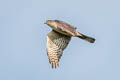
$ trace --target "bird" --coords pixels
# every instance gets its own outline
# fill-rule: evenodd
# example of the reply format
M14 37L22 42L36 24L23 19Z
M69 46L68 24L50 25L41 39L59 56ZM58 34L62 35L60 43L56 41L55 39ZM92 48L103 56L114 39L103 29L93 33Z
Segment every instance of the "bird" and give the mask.
M77 29L77 28L70 24L69 24L66 22L59 20L46 20L45 23L46 24L53 29L52 30L52 31L47 34L46 39L46 48L47 54L49 61L50 65L51 63L52 68L55 68L59 66L59 62L61 57L63 53L63 52L68 45L72 37L77 37L82 39L91 43L94 43L95 42L95 38L90 37L83 34L75 30Z

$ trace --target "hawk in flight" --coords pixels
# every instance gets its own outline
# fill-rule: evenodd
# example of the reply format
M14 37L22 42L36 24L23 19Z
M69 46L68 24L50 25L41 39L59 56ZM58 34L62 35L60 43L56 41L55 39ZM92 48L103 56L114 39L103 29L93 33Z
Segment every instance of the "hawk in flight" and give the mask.
M94 43L95 39L93 38L80 33L81 32L77 32L76 29L77 28L65 22L58 20L48 20L44 23L46 24L52 28L52 31L48 33L46 39L47 37L47 53L49 61L52 66L52 68L57 68L55 67L59 66L59 63L58 63L62 55L64 50L67 46L69 43L71 39L71 37L77 37L87 41L91 43Z

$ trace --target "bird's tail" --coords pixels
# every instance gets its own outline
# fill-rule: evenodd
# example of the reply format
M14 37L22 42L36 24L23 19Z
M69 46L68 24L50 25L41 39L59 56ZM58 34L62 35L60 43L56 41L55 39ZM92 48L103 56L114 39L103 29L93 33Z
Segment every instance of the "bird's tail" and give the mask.
M78 37L91 43L94 43L95 41L95 39L91 37L85 35L78 32L76 32L76 36Z

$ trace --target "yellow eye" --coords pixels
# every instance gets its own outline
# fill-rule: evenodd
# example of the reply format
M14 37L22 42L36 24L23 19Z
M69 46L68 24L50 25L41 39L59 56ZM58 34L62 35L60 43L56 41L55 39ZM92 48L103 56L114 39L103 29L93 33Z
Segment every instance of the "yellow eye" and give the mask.
M51 22L51 20L47 20L46 23L46 24L50 24Z

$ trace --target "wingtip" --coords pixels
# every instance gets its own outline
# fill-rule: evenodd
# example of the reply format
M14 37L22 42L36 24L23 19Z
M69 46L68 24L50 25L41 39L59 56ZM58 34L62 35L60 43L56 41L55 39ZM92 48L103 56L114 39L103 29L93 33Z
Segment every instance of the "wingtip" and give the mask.
M57 69L55 68L59 67L59 64L54 62L51 63L52 69Z

